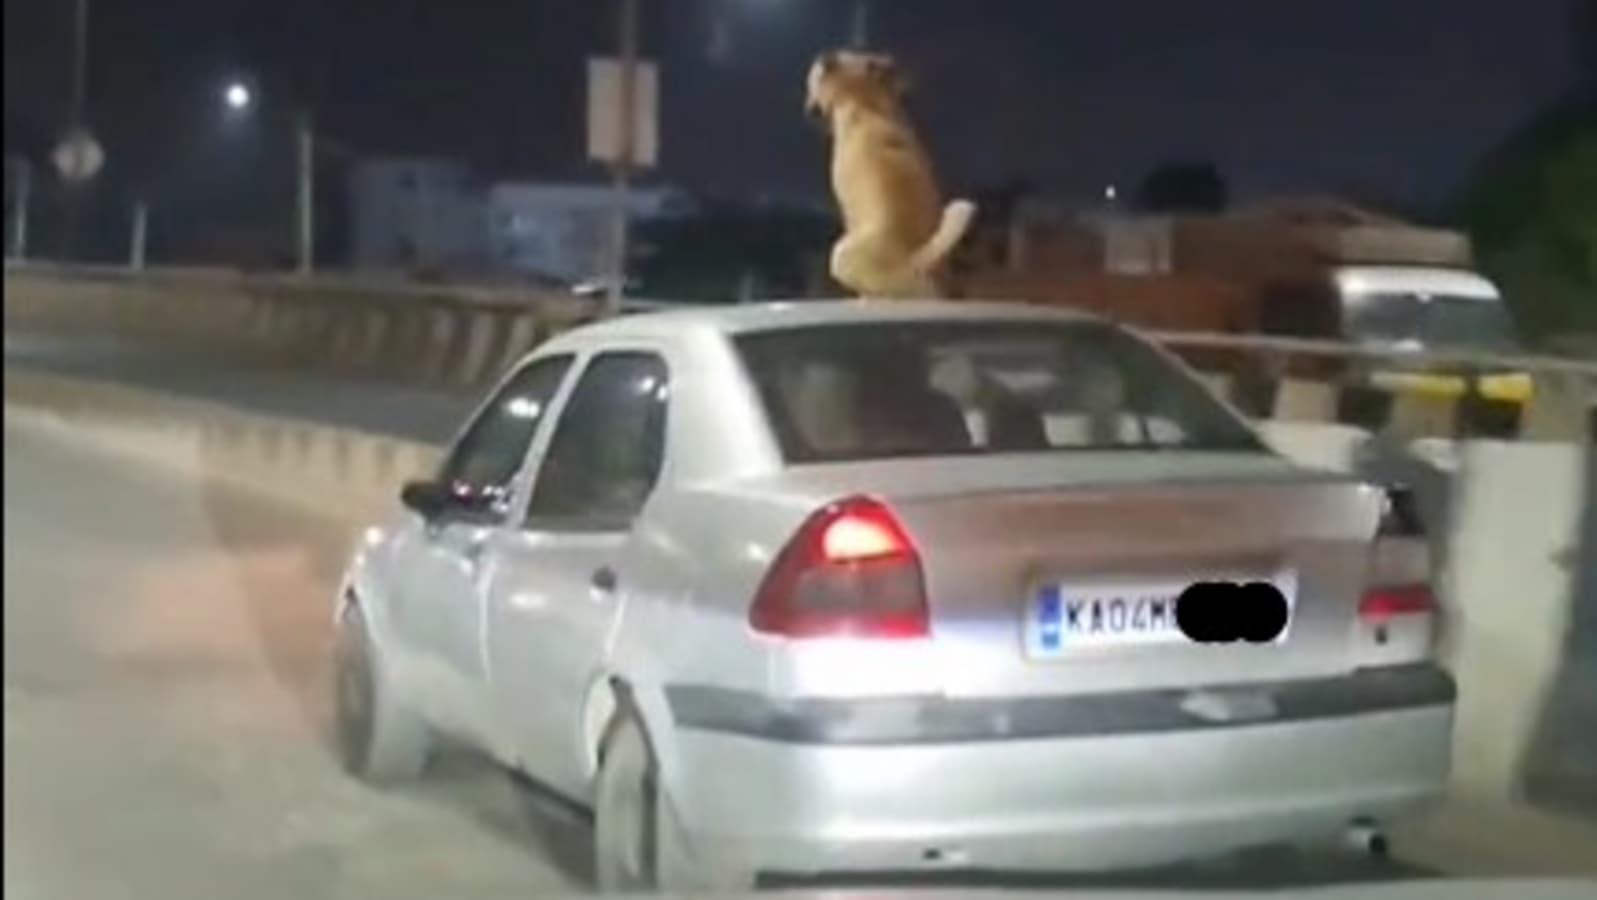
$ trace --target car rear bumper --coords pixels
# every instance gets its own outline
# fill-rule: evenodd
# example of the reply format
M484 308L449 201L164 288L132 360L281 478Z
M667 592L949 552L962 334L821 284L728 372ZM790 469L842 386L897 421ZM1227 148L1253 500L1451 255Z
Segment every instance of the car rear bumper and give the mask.
M765 735L680 726L675 735L679 774L671 793L691 852L709 864L737 869L797 873L966 867L1029 870L1094 870L1156 865L1270 843L1331 838L1357 819L1391 820L1440 795L1449 771L1453 685L1434 669L1415 667L1397 678L1430 686L1431 694L1411 690L1408 703L1384 705L1370 712L1340 711L1184 728L1135 727L1139 717L1099 723L1098 734L1081 727L1064 734L1026 733L1016 737L882 741L856 736L773 732Z

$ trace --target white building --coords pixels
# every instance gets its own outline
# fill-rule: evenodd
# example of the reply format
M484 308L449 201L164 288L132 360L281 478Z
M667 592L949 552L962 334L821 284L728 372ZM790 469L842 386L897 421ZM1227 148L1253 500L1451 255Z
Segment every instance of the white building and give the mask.
M489 231L483 192L466 164L446 160L413 158L371 160L358 164L351 176L352 255L358 269L391 269L480 270L489 264Z
M529 275L558 279L572 284L607 272L614 193L607 184L507 182L494 185L489 191L488 202L492 253L496 266ZM640 186L630 191L630 207L633 220L689 214L694 210L691 198L673 188Z

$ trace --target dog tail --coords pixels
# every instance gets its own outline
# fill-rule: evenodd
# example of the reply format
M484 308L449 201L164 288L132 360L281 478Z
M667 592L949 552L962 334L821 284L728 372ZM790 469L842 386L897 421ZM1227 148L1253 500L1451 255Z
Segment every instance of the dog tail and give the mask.
M952 201L945 206L937 229L929 241L914 254L912 265L916 272L930 272L937 268L965 236L975 218L976 208L974 203L962 199Z

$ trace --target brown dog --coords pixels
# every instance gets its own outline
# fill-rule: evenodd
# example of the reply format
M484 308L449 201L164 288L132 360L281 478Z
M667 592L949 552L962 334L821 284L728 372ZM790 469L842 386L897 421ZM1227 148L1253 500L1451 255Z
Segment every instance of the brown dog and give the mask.
M808 75L806 109L828 125L834 143L830 178L842 212L844 233L832 250L831 273L838 282L864 297L904 298L940 296L938 270L970 226L976 207L959 199L944 206L930 161L908 120L901 101L907 85L894 62L888 56L850 52L830 52L816 59Z

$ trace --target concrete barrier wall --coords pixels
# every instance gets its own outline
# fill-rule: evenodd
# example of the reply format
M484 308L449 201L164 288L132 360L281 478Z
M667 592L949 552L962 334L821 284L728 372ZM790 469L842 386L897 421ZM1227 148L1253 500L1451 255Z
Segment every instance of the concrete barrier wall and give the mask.
M1471 440L1459 442L1426 439L1403 443L1380 440L1368 433L1335 425L1271 422L1260 426L1266 438L1280 451L1307 465L1352 473L1414 488L1433 534L1443 612L1442 658L1458 678L1460 690L1454 765L1455 789L1485 803L1516 805L1529 800L1577 807L1597 822L1597 452L1573 442Z
M1548 774L1558 778L1580 775L1572 766L1583 766L1585 779L1597 779L1597 652L1597 635L1576 624L1589 621L1597 598L1580 589L1576 576L1580 564L1597 567L1597 547L1583 546L1582 515L1594 499L1590 461L1584 451L1566 444L1480 442L1461 447L1451 481L1454 487L1448 558L1442 586L1448 601L1444 651L1459 677L1461 697L1456 765L1459 780L1475 789L1517 797ZM1538 747L1547 719L1578 726L1555 738L1561 747ZM1597 782L1587 780L1585 790L1597 800Z
M345 279L309 279L228 274L8 269L5 282L5 325L8 330L46 334L107 335L169 347L178 352L207 352L334 372L380 376L394 381L465 387L485 384L547 335L593 318L598 310L593 302L557 295L457 288L420 289L404 285L363 284Z
M208 352L305 368L462 389L484 385L545 337L598 316L598 303L562 295L497 289L362 282L350 278L258 276L218 271L170 270L135 273L114 269L7 268L4 301L6 329L21 332L108 335L172 348L176 352ZM1533 439L1579 440L1589 438L1597 396L1597 363L1589 365L1543 360L1532 403L1476 409L1460 398L1396 393L1390 389L1279 377L1268 383L1241 385L1227 372L1210 374L1217 392L1262 420L1286 423L1332 423L1417 437L1477 433ZM1173 349L1223 346L1266 354L1358 352L1309 342L1219 335L1154 334Z

